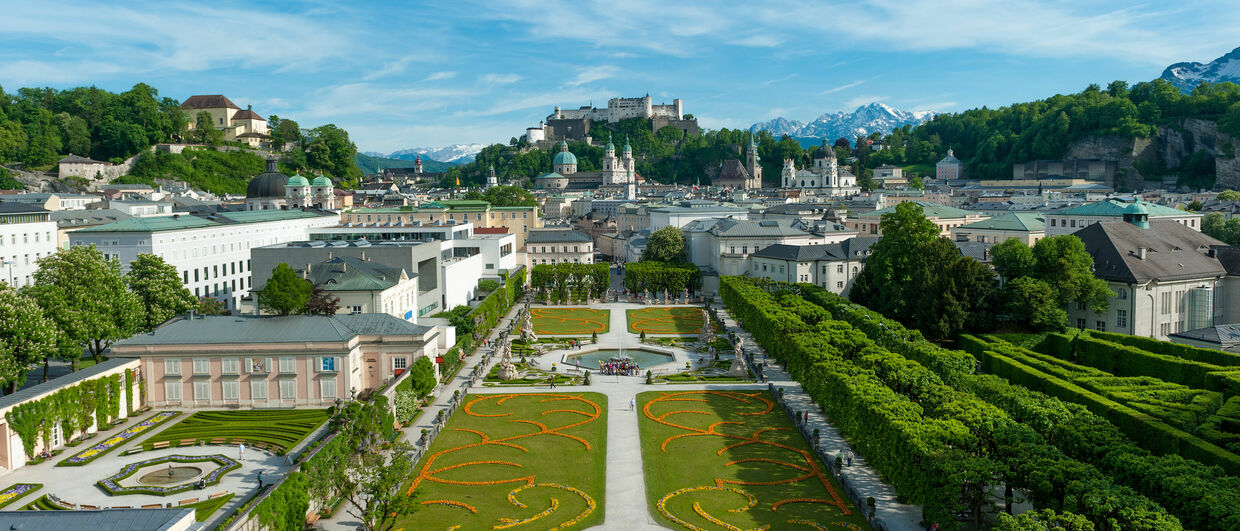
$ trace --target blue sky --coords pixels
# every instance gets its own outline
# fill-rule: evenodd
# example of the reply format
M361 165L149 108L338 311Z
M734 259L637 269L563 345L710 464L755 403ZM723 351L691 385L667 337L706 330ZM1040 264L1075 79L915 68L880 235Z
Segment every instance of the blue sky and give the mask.
M1233 0L1145 3L1098 1L977 0L783 1L754 2L625 0L621 2L541 0L422 2L49 2L0 0L0 87L93 85L120 91L142 81L179 100L194 94L222 93L241 106L298 120L304 127L333 122L347 129L361 150L386 152L403 148L473 142L505 142L549 114L553 106L603 105L608 97L650 94L656 102L682 98L686 110L710 128L739 127L777 116L803 121L877 100L902 109L950 111L1036 99L1118 79L1150 80L1172 61L1208 61L1240 45L1240 11Z

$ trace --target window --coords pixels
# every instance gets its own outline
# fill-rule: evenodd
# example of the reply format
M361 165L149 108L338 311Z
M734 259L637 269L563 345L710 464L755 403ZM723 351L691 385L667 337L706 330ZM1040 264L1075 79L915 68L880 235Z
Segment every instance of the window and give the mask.
M363 312L363 307L359 305L356 305L351 307L351 314L359 314Z
M280 395L281 399L290 400L296 399L296 379L284 379L280 381Z
M1127 314L1126 310L1117 310L1116 315L1116 324L1117 328L1123 329L1127 327Z
M844 265L842 264L838 265L837 266L837 273L844 273Z
M174 359L170 358L164 360L164 369L165 375L174 375L179 376L181 373L181 359Z
M267 380L264 379L251 381L251 398L254 400L265 400L267 397Z
M246 372L263 373L268 372L270 363L263 358L253 357L255 358L245 358Z
M320 360L320 370L324 372L334 372L337 370L336 363L337 358L333 357L322 357Z
M181 382L177 381L175 382L165 382L165 395L166 401L181 400L182 396Z
M295 373L295 358L285 357L279 358L279 373Z
M1077 304L1077 309L1082 311L1086 309L1086 302L1082 301L1078 301Z
M195 375L202 375L209 374L209 369L210 367L209 360L205 358L195 358L193 361L193 371Z
M393 370L404 370L407 368L408 358L404 357L396 357L392 359L393 363Z
M223 381L223 400L238 400L239 396L239 383L236 381Z
M1086 327L1086 320L1083 318L1077 318L1076 321L1076 328L1081 329L1085 329Z
M210 400L210 382L204 381L199 382L194 382L193 386L194 390L194 399L197 401L203 401Z
M328 379L321 380L321 397L325 399L332 398L336 398L336 381L334 378Z
M1160 325L1160 331L1161 335L1165 336L1170 334L1170 323L1163 323L1161 324Z
M1096 330L1101 331L1105 331L1106 329L1106 321L1102 320L1097 320L1096 323Z
M1163 314L1171 313L1171 292L1165 292L1160 294L1160 298L1161 310Z
M837 289L842 289L843 287L843 282L841 281L837 281L836 284Z

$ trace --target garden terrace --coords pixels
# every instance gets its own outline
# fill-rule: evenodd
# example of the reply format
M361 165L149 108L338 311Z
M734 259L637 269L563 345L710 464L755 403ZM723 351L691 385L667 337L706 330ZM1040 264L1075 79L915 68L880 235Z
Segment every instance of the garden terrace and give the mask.
M703 326L702 309L698 307L651 307L646 308L627 310L626 314L629 331L635 334L643 333L650 334L697 334Z
M957 389L969 392L1006 412L1014 419L1032 428L1069 456L1092 465L1118 483L1136 490L1162 506L1193 529L1240 529L1240 478L1225 475L1221 468L1172 454L1158 455L1138 446L1113 423L1078 404L1058 399L1045 393L1023 387L998 376L971 374L976 360L967 353L943 348L923 340L918 331L906 329L899 323L815 286L800 283L794 287L807 299L830 311L835 317L850 323L877 343L926 366ZM1166 346L1166 351L1178 351L1184 346L1120 335L1118 339L1134 338L1143 346L1152 342ZM1012 338L1025 344L1035 344L1043 339L1034 334Z
M143 448L150 450L160 443L166 443L173 446L182 443L236 444L243 443L249 446L268 449L277 454L284 454L303 440L330 417L330 409L283 409L279 410L251 410L199 411L180 422L143 441Z
M588 336L594 333L602 334L609 331L610 315L610 310L598 310L586 308L531 308L531 321L536 335L583 335Z
M717 391L649 392L638 394L639 418L648 502L659 521L674 528L701 529L782 529L805 521L851 529L869 529L865 515L846 498L826 467L811 452L808 445L767 391Z
M427 451L408 490L423 506L416 512L399 520L394 527L409 529L552 529L585 529L603 522L607 398L597 393L553 393L469 394L462 397L464 404Z

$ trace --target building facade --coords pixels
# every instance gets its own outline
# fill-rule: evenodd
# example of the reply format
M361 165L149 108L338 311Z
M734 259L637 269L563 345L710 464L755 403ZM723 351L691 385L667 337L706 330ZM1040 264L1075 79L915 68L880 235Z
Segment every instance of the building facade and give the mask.
M1046 232L1048 236L1054 236L1074 233L1094 223L1116 221L1121 221L1129 205L1136 204L1145 210L1150 220L1167 220L1174 221L1196 231L1200 231L1203 214L1176 209L1141 200L1130 202L1114 199L1067 207L1060 210L1046 213Z
M344 211L341 216L342 226L353 228L376 228L412 225L416 222L427 224L455 222L460 223L470 222L475 226L488 228L507 227L514 237L518 250L524 249L526 238L531 231L543 227L543 221L536 206L495 207L483 200L441 200L414 207L386 208L358 208Z
M836 153L824 138L819 154L815 157L812 168L797 170L792 159L785 159L781 176L781 187L785 189L812 190L817 195L848 197L860 193L860 188L857 184L857 178L846 169L839 168Z
M855 237L844 241L820 245L795 245L775 244L762 249L750 256L748 275L792 283L812 283L841 296L848 296L855 280L864 266L864 262L871 252L869 248L879 238L867 237Z
M1042 215L1033 213L1008 213L999 216L954 227L950 229L953 241L962 242L1000 243L1009 239L1017 239L1031 247L1046 236L1045 229L1045 220Z
M527 250L528 264L532 267L536 265L549 264L574 263L589 264L593 263L594 245L590 237L580 231L560 229L544 229L531 232L527 240Z
M0 276L0 280L20 289L33 283L33 276L38 268L38 260L53 254L58 250L56 222L50 220L51 212L41 207L26 204L2 202L0 206Z
M959 159L955 158L953 150L949 148L945 157L936 164L936 171L935 176L936 180L953 180L963 178L964 170L963 164Z
M952 229L987 219L987 215L920 200L912 201L898 201L897 205L863 213L856 217L847 221L846 225L864 235L881 236L881 215L894 212L899 203L912 202L922 207L924 216L939 227L941 235L947 237L951 235Z

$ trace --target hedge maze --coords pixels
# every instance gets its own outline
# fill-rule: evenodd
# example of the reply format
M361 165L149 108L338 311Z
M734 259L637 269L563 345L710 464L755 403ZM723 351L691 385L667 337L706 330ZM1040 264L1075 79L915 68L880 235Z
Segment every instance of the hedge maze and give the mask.
M142 443L143 447L150 450L159 442L168 442L172 447L182 443L195 444L199 442L214 443L227 443L242 442L248 446L265 447L278 454L284 454L303 440L330 417L329 409L282 409L271 410L199 411L180 422L156 434Z

